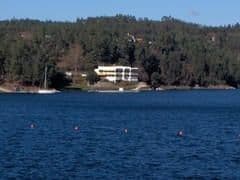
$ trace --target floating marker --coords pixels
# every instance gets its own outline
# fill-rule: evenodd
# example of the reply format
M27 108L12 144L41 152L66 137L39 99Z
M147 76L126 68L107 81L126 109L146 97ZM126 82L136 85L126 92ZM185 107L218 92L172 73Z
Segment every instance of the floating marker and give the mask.
M31 129L34 129L35 127L34 123L33 125L32 123L30 126Z
M124 129L124 132L127 133L128 133L128 129Z
M76 131L80 130L79 129L79 126L75 126L74 129Z
M183 131L179 130L181 131L178 131L177 136L182 137L184 135Z

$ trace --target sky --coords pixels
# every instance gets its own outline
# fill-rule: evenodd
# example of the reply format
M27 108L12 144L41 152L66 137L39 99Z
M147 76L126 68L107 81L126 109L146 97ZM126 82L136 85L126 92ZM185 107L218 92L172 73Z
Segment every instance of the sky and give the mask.
M164 16L169 16L189 22L205 25L215 26L233 24L240 22L240 0L0 0L0 20L3 20L15 18L19 19L22 18L26 18L43 20L64 21L74 21L78 18L82 18L100 16L113 16L117 14L132 15L138 18L142 17L146 17L153 20L159 20Z

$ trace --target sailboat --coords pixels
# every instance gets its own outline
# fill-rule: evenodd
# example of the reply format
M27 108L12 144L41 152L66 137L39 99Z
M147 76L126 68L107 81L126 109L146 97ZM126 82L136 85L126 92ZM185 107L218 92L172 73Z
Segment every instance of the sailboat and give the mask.
M61 91L59 91L55 89L48 89L47 86L47 66L45 66L44 81L44 86L41 90L40 88L37 93L40 94L52 94L60 92Z

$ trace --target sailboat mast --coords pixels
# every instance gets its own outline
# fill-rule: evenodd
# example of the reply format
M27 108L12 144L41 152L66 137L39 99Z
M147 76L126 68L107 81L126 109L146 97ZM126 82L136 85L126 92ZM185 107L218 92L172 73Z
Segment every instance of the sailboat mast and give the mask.
M45 66L45 70L44 79L44 88L47 89L47 66Z

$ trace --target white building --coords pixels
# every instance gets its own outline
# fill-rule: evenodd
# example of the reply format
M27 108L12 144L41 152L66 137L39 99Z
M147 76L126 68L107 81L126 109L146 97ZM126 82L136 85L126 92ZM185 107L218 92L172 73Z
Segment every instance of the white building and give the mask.
M101 79L105 79L112 82L123 81L133 82L137 82L138 80L138 68L131 67L127 66L98 66L98 68L94 70Z
M72 77L73 73L69 71L66 71L65 74L66 76L71 77Z

